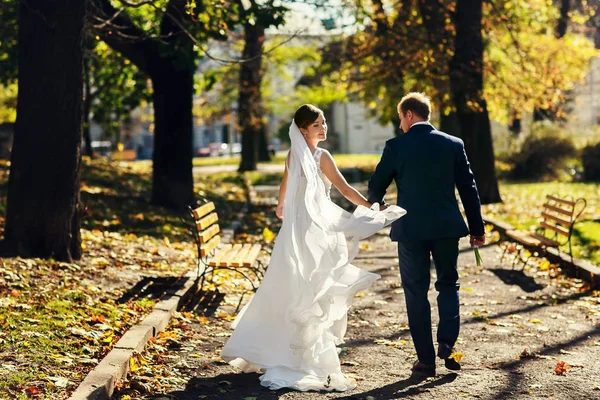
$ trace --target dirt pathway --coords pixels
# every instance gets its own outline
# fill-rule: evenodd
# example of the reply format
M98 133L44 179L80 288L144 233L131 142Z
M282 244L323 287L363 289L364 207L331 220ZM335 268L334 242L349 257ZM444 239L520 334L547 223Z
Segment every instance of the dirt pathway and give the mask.
M260 387L257 374L243 374L219 360L218 353L228 334L228 322L218 317L223 307L215 313L216 317L199 324L179 321L173 329L186 332L169 353L164 368L174 375L169 389L160 394L151 389L143 396L130 393L133 398L160 399L246 399L395 399L400 398L423 399L600 399L600 293L591 291L580 281L562 277L553 278L554 269L543 264L527 269L525 273L511 271L509 261L499 264L500 250L495 244L482 249L485 266L476 267L473 253L463 241L460 255L462 328L457 350L465 354L461 363L464 368L458 373L448 372L439 361L437 376L426 380L410 378L410 367L416 357L408 329L403 292L398 275L396 247L383 232L365 242L355 264L383 276L369 291L356 297L349 316L349 328L341 355L344 372L358 379L358 386L354 391L345 393L302 393L287 391L272 392ZM436 292L432 289L430 293L433 321L437 323ZM563 375L557 374L557 364L564 361L566 370Z

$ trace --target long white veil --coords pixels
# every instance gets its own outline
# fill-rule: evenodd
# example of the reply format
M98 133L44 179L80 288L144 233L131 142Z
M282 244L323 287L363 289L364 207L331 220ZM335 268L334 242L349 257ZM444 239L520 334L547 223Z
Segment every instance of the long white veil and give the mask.
M391 206L383 211L379 211L379 205L375 204L369 209L363 206L358 206L355 212L351 214L335 204L327 196L324 184L318 173L316 162L296 123L292 120L289 131L291 143L288 172L288 179L283 212L284 218L282 231L286 230L286 225L294 224L294 218L298 205L298 190L305 190L304 204L312 221L324 232L337 233L343 233L348 241L348 261L352 260L358 251L358 241L370 236L379 230L406 214L405 210L397 206ZM302 178L306 178L306 188L301 182Z

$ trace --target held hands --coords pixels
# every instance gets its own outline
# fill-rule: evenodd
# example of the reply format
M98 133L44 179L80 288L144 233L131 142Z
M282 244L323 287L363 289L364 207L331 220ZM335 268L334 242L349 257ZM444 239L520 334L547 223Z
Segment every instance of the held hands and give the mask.
M479 236L474 235L470 235L470 243L471 247L479 247L485 244L485 235Z
M283 203L278 205L276 209L276 214L277 218L282 219L283 219Z

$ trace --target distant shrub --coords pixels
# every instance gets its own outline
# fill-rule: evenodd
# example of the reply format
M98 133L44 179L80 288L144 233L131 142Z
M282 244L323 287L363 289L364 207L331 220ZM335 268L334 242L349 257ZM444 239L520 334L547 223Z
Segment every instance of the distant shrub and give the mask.
M583 148L582 153L583 176L586 181L600 181L600 142L589 145Z
M521 144L519 149L510 156L509 161L514 167L509 175L512 179L525 180L535 180L554 179L559 177L562 171L566 169L566 165L569 159L577 154L577 150L574 143L573 139L562 134L560 128L554 125L542 125L537 127L532 133L525 138Z

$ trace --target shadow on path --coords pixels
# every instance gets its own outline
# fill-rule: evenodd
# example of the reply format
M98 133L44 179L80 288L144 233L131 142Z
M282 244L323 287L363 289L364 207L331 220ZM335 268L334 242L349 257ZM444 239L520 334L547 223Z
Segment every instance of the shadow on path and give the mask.
M290 390L284 390L272 391L266 388L261 387L259 383L259 374L255 373L228 373L209 378L195 377L189 380L185 390L172 392L167 395L158 395L152 398L154 400L186 400L209 399L232 400L241 400L249 397L258 400L270 400L278 399Z
M141 299L145 298L150 299L159 299L171 294L183 287L187 280L186 278L178 277L164 277L144 276L138 282L120 297L117 301L120 305L128 301Z
M528 276L522 271L511 270L498 268L493 269L488 269L493 273L506 285L515 285L519 286L522 290L528 293L531 293L545 288L545 286L541 285L536 282L534 278Z
M411 396L415 396L427 389L431 389L435 387L453 382L458 376L456 373L450 373L445 375L439 375L432 379L417 375L412 375L408 378L370 391L357 394L353 394L337 399L340 400L355 400L364 399L370 396L379 399L393 399L410 398Z

